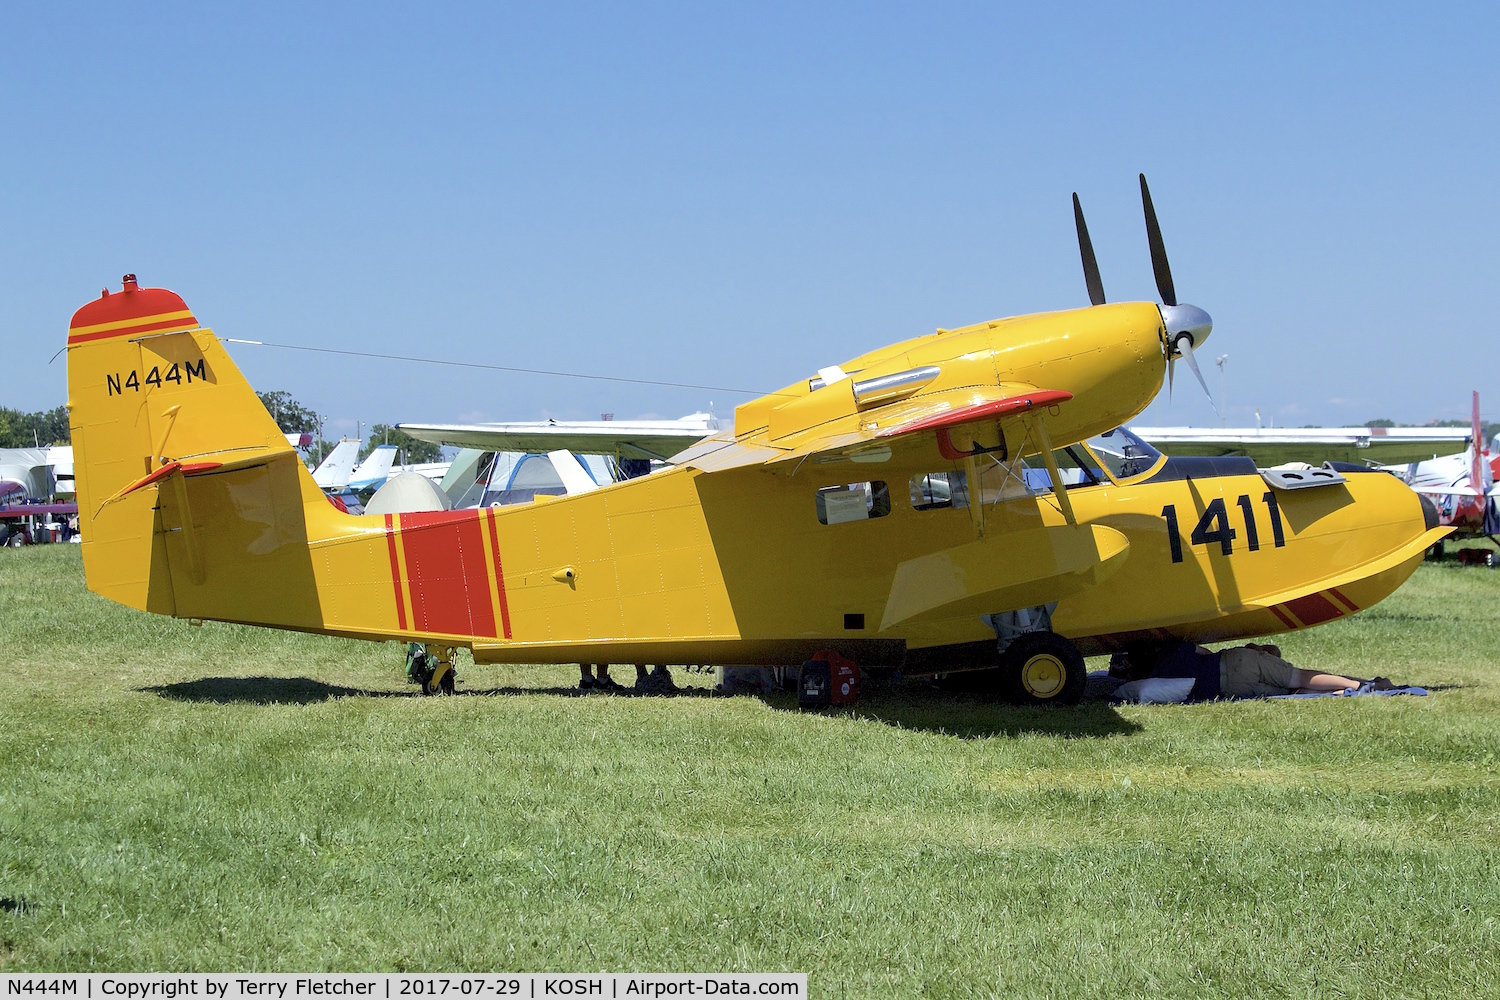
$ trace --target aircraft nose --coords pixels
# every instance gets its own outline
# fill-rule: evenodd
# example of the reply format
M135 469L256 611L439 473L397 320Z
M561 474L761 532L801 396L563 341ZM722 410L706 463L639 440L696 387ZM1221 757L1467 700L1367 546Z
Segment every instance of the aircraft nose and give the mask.
M1189 339L1188 349L1198 348L1206 340L1212 329L1213 324L1211 316L1204 310L1193 305L1184 303L1176 305L1160 305L1160 309L1167 334L1167 341L1174 351L1179 349L1178 341L1185 337Z

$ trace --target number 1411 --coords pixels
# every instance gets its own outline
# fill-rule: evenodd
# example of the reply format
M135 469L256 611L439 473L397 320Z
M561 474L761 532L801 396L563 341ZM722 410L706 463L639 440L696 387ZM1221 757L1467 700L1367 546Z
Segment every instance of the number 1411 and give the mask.
M1218 497L1209 503L1190 534L1190 543L1194 545L1218 543L1223 555L1232 555L1233 541L1240 536L1230 525L1225 500ZM1243 513L1246 546L1249 551L1257 551L1260 546L1259 532L1251 497L1247 494L1241 494L1236 501ZM1165 505L1161 513L1166 522L1172 562L1179 563L1183 561L1182 545L1175 505ZM1261 498L1267 509L1275 547L1283 547L1285 543L1283 525L1278 504L1273 492L1268 491Z

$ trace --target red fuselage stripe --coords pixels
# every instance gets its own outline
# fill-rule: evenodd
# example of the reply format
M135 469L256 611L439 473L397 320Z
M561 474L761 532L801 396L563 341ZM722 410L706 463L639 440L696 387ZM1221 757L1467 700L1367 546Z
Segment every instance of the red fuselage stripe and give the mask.
M480 511L419 513L403 514L400 540L410 581L413 627L418 630L459 635L494 637L498 636L488 586Z
M501 559L494 513L491 510L485 518L495 570L495 584L502 621L503 637L510 640L512 634Z
M393 522L393 515L387 514L385 518L385 522L398 623L398 627L404 631L407 627L402 590L402 583L399 566L396 537Z
M1329 588L1327 593L1331 594L1336 601L1344 605L1349 612L1355 612L1359 610L1358 606L1344 595L1336 588Z
M1297 623L1283 610L1280 605L1270 607L1272 611L1287 627L1294 629L1299 627Z
M1342 616L1344 612L1320 593L1310 594L1287 603L1288 608L1306 626L1313 626Z

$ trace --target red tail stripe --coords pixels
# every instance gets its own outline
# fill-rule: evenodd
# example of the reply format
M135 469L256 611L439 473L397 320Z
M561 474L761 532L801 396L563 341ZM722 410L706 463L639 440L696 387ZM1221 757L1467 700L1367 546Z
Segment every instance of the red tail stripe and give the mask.
M70 345L110 338L171 329L192 329L198 326L196 319L176 319L130 326L124 328L69 336L68 341Z
M496 586L504 637L509 640L512 636L511 625L508 610L508 605L494 513L490 511L485 518L495 569Z
M395 533L393 515L387 514L385 518L386 534L388 545L398 623L398 627L404 632L407 628L397 548L397 542Z

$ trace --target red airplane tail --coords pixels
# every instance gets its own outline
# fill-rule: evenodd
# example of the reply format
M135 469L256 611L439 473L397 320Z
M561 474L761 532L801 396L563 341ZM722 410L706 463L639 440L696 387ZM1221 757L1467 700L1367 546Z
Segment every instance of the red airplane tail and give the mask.
M1480 495L1480 502L1483 503L1486 486L1483 474L1484 460L1483 453L1485 449L1480 414L1479 393L1475 390L1472 397L1471 432L1471 485Z

